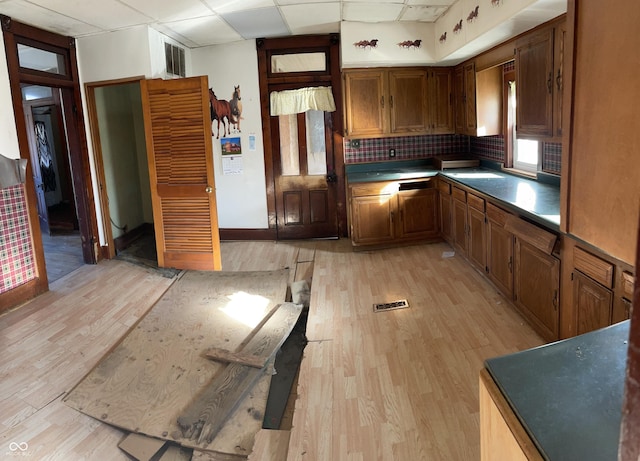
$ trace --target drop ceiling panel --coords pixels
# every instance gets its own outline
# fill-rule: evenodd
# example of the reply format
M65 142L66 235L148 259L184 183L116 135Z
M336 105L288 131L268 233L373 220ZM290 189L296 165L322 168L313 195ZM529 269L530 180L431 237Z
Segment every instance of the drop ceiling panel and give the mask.
M29 0L33 3L45 8L57 11L64 15L87 23L103 29L114 30L149 23L150 18L115 0L101 0L99 4L84 0Z
M212 14L212 10L199 0L160 1L158 0L120 0L125 4L149 17L161 22L165 22L176 21L200 17Z
M437 6L447 6L447 7L453 4L456 0L407 0L406 3L408 5L416 5Z
M223 14L222 18L245 39L251 39L261 37L273 37L290 35L290 31L281 16L279 10L275 7L270 7Z
M219 17L215 16L206 17L163 24L167 27L169 27L178 34L188 39L199 46L205 46L214 44L225 43L242 40L242 37Z
M437 20L441 15L447 11L448 6L431 6L418 5L414 6L407 6L404 10L400 18L401 21L410 21L433 22Z
M346 21L371 22L389 22L397 20L404 7L403 4L360 3L351 3L343 3L342 19Z
M340 3L321 4L292 5L280 7L286 21L293 35L330 33L339 32L340 28Z
M252 10L260 8L274 7L275 5L274 0L230 0L203 0L213 11L219 14L223 14L246 10Z
M40 27L62 35L75 37L103 32L105 30L95 26L60 14L48 9L20 0L6 0L0 2L0 12L22 22Z

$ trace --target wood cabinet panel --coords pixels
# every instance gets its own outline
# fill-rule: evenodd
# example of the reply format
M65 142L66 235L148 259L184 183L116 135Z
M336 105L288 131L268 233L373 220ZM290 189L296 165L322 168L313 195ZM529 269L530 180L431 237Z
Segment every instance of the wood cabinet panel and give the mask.
M438 235L439 228L437 215L438 205L437 201L438 193L436 189L424 189L420 190L399 191L398 196L398 206L400 215L399 226L399 238L417 238L421 237L425 238L434 237Z
M581 334L605 327L611 324L612 314L612 292L578 271L574 271L573 279L574 287L574 301L577 314L577 335Z
M445 240L451 244L453 244L452 216L452 200L450 195L440 192L439 199L440 197L440 227L442 236Z
M387 92L385 71L378 71L368 70L344 73L344 91L346 103L345 108L345 125L346 135L355 136L382 135L387 129L387 112L384 99Z
M511 300L513 296L513 267L514 238L512 234L505 229L502 223L493 220L491 216L488 216L487 231L488 249L487 262L488 274L493 283Z
M381 194L376 196L353 197L351 201L352 209L352 222L351 231L354 244L366 245L367 244L379 244L392 242L396 236L394 222L394 214L396 210L394 197L391 195L385 195Z
M567 42L567 31L566 20L555 26L554 35L554 72L553 76L554 80L553 115L553 133L554 137L561 139L563 132L563 111L564 75L565 71L564 67L565 49L565 45Z
M471 207L471 202L469 202L468 215L468 253L469 261L479 269L484 272L487 267L486 261L487 257L486 226L484 212ZM470 193L469 198L473 196Z
M452 214L453 245L457 251L466 256L467 254L467 228L468 224L467 219L467 206L465 202L461 201L454 196L452 203L453 207ZM457 190L454 186L454 191Z
M609 289L613 287L613 281L614 265L578 247L575 247L574 252L574 267L591 278Z
M532 36L527 36L516 43L516 90L518 103L516 109L516 129L519 135L526 135L551 137L553 133L552 115L553 111L553 76L554 30L550 28L539 32Z
M442 134L455 133L454 123L453 90L453 78L451 68L437 68L430 71L429 76L429 101L430 129L432 134Z
M542 252L532 245L516 237L515 243L514 302L521 312L530 322L534 328L546 339L552 341L558 339L559 323L559 271L560 265L558 259Z
M390 120L391 124L390 129L391 133L426 132L429 130L428 124L427 105L428 96L427 79L427 70L398 70L396 71L390 71L388 75L389 83L389 98Z

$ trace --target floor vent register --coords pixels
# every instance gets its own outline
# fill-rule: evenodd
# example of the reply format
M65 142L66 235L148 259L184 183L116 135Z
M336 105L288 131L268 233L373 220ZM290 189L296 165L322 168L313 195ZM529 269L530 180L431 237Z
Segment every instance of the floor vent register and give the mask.
M386 303L377 303L373 305L374 312L384 312L392 310L407 308L409 307L408 301L405 299L395 301Z

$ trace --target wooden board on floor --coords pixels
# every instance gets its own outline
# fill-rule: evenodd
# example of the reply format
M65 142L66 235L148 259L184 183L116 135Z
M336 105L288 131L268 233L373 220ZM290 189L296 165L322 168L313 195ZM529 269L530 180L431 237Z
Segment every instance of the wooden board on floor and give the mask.
M290 431L286 430L273 430L263 429L256 434L253 452L248 456L248 461L281 461L286 460L290 435Z
M231 352L226 349L214 348L208 349L204 354L209 358L220 361L237 363L256 368L263 368L269 359L275 355L289 335L296 323L302 310L302 306L291 303L282 303L277 309L261 327L254 337L239 352Z
M118 447L134 458L139 461L148 461L161 450L161 448L165 445L166 441L146 436L142 434L132 433L118 444Z
M182 438L176 419L224 366L204 357L204 349L213 346L235 349L241 345L268 313L284 300L289 270L258 272L188 272L170 288L142 320L107 357L73 389L64 400L68 405L99 420L127 430L165 439L174 436L175 441L185 446L212 449L208 444L196 444ZM224 453L237 453L237 437L222 438L214 449ZM251 446L241 448L247 453Z

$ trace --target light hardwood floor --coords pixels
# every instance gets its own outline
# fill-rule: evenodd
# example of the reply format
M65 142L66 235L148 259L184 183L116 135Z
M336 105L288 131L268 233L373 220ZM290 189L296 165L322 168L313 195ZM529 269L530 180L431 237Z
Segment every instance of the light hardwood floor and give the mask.
M300 252L315 253L310 312L307 331L309 342L302 362L288 460L348 461L355 460L479 460L478 375L483 359L539 345L543 343L487 281L458 256L443 259L442 252L451 248L445 243L354 253L347 240L310 242L222 242L223 270L271 270L294 266ZM61 399L145 313L170 285L172 280L123 261L105 261L96 266L87 265L52 284L51 291L20 308L0 316L0 459L9 458L11 443L27 443L30 459L81 460L128 460L117 446L124 433L67 407ZM372 303L407 298L411 308L374 314Z

